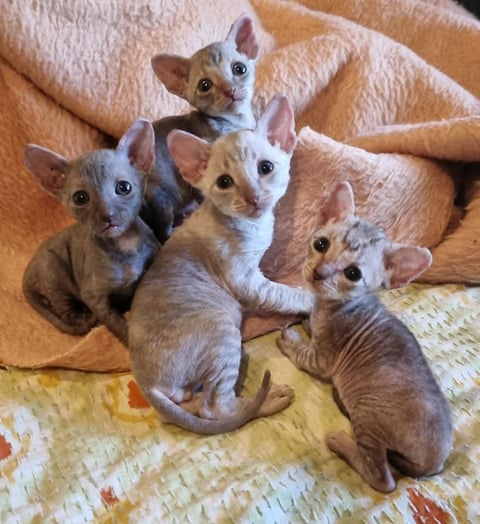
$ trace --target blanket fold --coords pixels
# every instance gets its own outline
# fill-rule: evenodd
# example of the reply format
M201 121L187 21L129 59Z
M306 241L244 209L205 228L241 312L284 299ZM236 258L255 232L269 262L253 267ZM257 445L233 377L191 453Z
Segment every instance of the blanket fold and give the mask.
M334 182L347 179L353 186L359 213L384 228L395 240L420 244L433 249L433 267L422 277L425 282L480 283L480 185L478 181L480 157L480 22L451 0L407 0L386 4L381 0L239 0L233 4L215 0L201 2L164 0L155 4L142 0L86 2L42 0L30 6L11 4L0 19L0 150L3 156L0 170L6 193L0 204L2 239L0 247L0 319L2 330L0 365L28 367L56 366L99 371L116 371L129 369L128 352L103 325L80 338L59 333L28 306L20 291L24 268L40 242L71 222L61 205L35 185L22 161L24 145L33 141L69 157L98 148L121 136L130 123L140 116L155 119L189 110L185 102L165 91L150 66L151 56L162 51L188 56L207 43L225 38L233 20L244 12L253 16L262 53L257 70L255 106L257 113L279 91L286 93L296 111L298 144L293 158L289 190L278 206L273 244L261 264L268 277L301 286L301 270L308 238L315 229L319 211ZM243 335L247 339L283 325L285 318L247 318Z

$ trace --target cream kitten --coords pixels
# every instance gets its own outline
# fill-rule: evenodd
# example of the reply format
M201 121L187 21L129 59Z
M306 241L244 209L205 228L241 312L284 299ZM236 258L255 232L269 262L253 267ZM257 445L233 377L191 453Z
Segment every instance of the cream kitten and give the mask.
M236 397L234 390L238 377L242 345L241 331L242 315L245 310L277 311L284 313L309 313L313 300L311 293L267 280L261 272L258 264L272 240L274 218L273 209L288 186L290 160L296 141L293 112L285 96L277 95L268 105L254 130L243 130L223 136L212 144L183 131L172 131L168 139L169 149L184 178L206 196L199 209L178 228L161 250L142 280L134 299L131 310L129 347L131 351L132 371L144 395L166 420L191 431L208 434L231 431L255 417L270 415L284 408L292 401L293 393L289 386L269 386L269 373L265 375L261 390L253 400Z

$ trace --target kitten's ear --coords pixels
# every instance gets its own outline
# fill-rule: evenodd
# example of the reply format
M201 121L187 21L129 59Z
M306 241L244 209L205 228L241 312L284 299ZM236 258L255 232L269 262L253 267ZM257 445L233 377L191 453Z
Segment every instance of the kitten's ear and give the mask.
M45 191L58 199L60 193L64 186L70 167L70 165L67 159L48 149L34 144L29 144L25 147L24 154L24 161L26 165L31 172L34 178Z
M243 15L234 22L226 38L226 41L231 41L235 42L236 47L239 52L246 55L250 59L257 59L259 48L253 28L252 19L247 15Z
M152 167L155 160L155 143L153 127L149 120L141 118L134 122L127 130L120 140L117 147L117 151L125 151L131 163L135 165L141 171L148 174Z
M294 117L293 110L286 96L282 94L276 94L267 105L257 124L257 132L263 135L273 146L278 145L282 150L288 154L292 153L296 144L296 138Z
M209 143L187 132L179 130L172 130L167 136L167 143L169 151L183 178L193 186L200 181L207 166L210 152L210 147Z
M398 288L407 284L416 278L426 270L430 265L432 261L432 256L430 252L427 248L422 248L414 246L408 246L393 243L385 249L384 260L386 269L389 276L388 288Z
M355 209L353 190L348 182L340 182L331 194L322 208L321 213L321 224L324 224L331 220L337 222L341 222L346 219L349 215L354 215Z
M188 82L190 71L190 59L182 57L178 55L168 54L158 54L151 59L151 64L157 76L164 85L168 91L176 95L184 98Z

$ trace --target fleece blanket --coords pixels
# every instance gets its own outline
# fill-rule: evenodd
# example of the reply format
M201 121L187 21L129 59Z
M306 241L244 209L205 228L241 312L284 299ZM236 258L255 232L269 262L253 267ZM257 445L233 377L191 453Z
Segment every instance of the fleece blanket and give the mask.
M426 282L479 283L480 186L478 181L480 154L480 22L451 0L408 0L386 3L381 0L238 0L232 3L221 0L164 0L154 3L143 0L106 1L44 0L28 4L10 1L0 17L0 167L4 190L0 205L1 240L0 247L0 319L1 325L0 364L25 367L59 366L98 371L128 370L128 351L103 327L96 328L86 337L76 338L58 332L29 308L21 293L22 272L40 242L71 222L60 205L36 186L22 162L22 151L27 142L39 143L69 157L112 144L139 115L153 119L190 110L185 102L168 93L155 77L149 59L160 51L188 56L209 42L223 40L235 18L248 12L254 19L261 51L257 72L255 106L257 113L277 91L286 93L295 109L299 141L293 158L289 190L278 206L274 241L262 264L268 277L298 285L306 245L327 192L338 179L349 180L355 192L358 212L383 227L395 240L412 242L432 248L435 262L422 279ZM249 319L244 326L246 339L279 326L281 319Z

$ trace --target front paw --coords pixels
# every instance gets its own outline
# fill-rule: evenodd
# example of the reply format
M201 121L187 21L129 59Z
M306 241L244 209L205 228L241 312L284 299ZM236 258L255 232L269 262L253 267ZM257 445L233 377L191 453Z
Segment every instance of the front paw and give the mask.
M298 332L294 329L286 327L282 329L280 336L277 338L276 343L279 348L287 357L291 357L295 353L298 346L303 342L301 337Z

